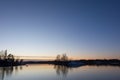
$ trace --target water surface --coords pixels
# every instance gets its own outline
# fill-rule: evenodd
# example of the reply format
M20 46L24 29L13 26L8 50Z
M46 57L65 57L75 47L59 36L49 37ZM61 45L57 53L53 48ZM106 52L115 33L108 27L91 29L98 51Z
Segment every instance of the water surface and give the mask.
M24 66L8 67L0 67L0 80L120 80L120 67L108 66L83 66L75 68L68 68L64 66L60 66L48 65L27 65L29 66Z

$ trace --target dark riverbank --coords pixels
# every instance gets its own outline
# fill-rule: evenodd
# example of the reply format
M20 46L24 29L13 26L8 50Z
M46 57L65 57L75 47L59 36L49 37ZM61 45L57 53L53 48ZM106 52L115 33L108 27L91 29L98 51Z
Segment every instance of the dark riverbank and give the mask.
M120 60L118 59L101 59L87 60L69 60L68 56L66 54L58 55L57 55L55 60L51 61L33 61L35 60L29 61L25 61L22 59L16 58L18 59L15 58L13 54L8 54L6 49L5 51L4 51L1 51L0 54L1 52L0 57L0 67L1 67L16 66L28 64L49 64L58 65L70 67L77 67L87 65L105 65L116 66L120 66Z
M10 53L9 55L7 51L8 50L2 51L4 50L0 51L1 55L0 53L0 67L5 67L12 66L16 66L24 64L23 61L23 59L15 59L14 55Z
M77 67L81 66L90 65L103 66L101 65L110 66L120 66L120 60L116 59L103 59L105 60L99 59L95 59L97 60L75 60L61 61L25 61L24 64L47 64L60 65L70 67Z
M32 64L46 64L59 65L69 67L76 67L88 65L103 66L120 66L120 60L118 59L107 59L101 60L103 59L89 60L75 60L61 61L24 61L20 60L22 61L19 61L15 60L17 61L11 60L6 60L8 59L4 60L0 60L0 67L15 66L23 65Z
M18 60L10 59L6 59L4 60L0 60L0 67L6 67L13 66L24 65L24 64L23 60Z

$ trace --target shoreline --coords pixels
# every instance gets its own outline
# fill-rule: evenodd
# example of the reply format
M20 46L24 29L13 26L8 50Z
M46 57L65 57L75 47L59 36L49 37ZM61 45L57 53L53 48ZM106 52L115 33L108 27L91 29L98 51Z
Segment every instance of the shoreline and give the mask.
M112 59L106 60L97 59L95 60L75 60L61 61L27 61L23 63L26 64L50 64L63 66L72 67L78 67L87 65L91 65L102 66L120 66L120 60L116 59Z
M57 65L69 67L77 67L89 65L102 66L120 66L120 60L118 59L97 59L93 60L75 60L61 61L52 60L54 61L33 61L35 60L30 61L26 61L22 60L24 61L20 63L18 62L13 64L13 63L8 62L4 63L4 66L0 61L0 67L4 67L17 66L31 64L48 64Z

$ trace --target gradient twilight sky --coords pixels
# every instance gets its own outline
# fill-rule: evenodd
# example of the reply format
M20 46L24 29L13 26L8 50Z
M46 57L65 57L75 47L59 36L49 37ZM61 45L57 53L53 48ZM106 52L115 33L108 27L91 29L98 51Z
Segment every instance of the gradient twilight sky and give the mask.
M67 53L68 56L76 56L80 58L120 58L120 0L0 0L0 50L8 49L8 51L12 53L12 54L24 56L55 56L58 54Z

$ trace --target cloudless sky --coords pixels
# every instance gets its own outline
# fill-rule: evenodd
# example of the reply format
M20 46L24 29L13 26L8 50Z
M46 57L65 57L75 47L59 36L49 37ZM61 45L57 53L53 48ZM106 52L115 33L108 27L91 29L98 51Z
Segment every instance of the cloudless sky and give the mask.
M58 54L67 53L68 56L76 56L80 58L120 58L120 0L0 0L0 50L8 49L8 51L12 53L12 54L24 56L55 56Z

